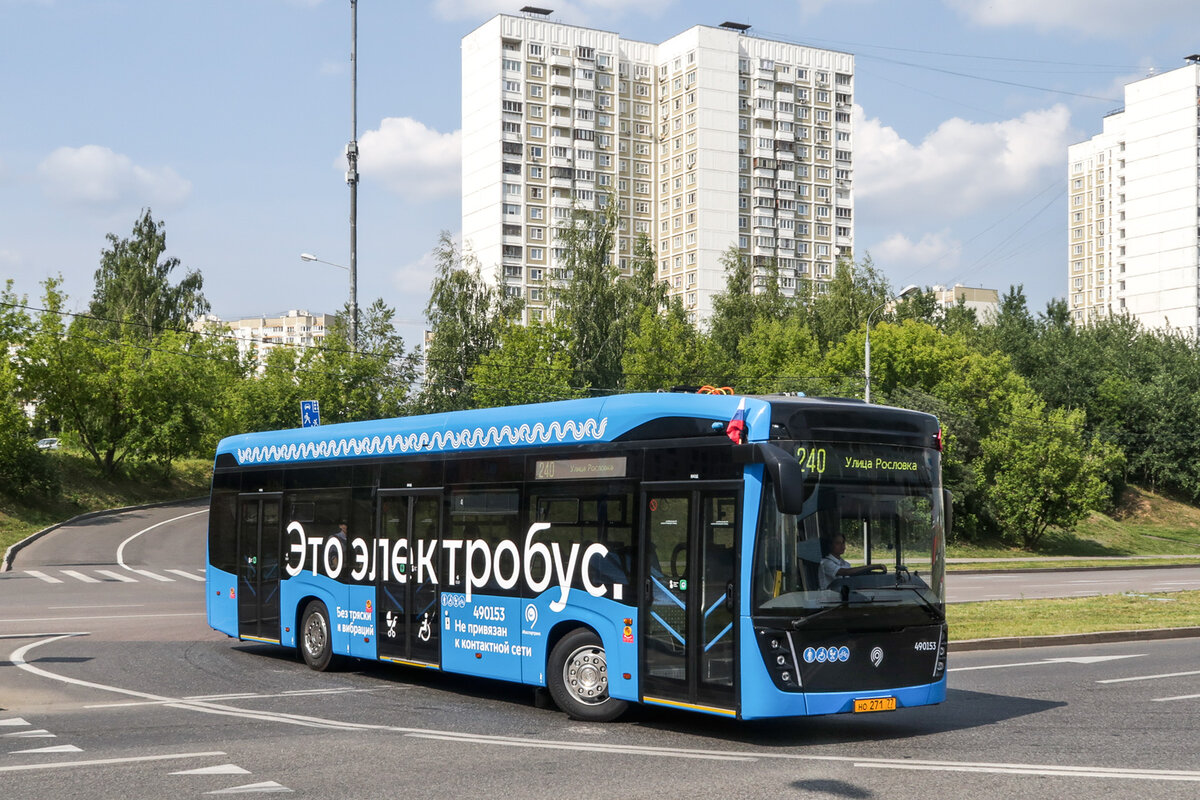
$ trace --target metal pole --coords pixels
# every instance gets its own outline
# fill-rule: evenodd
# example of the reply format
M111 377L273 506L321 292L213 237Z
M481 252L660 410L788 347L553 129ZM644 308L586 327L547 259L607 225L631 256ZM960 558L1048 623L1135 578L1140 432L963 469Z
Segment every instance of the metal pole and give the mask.
M358 180L357 163L358 158L357 135L357 67L356 50L357 28L357 0L350 0L352 22L351 53L352 135L346 150L348 165L346 180L350 187L350 253L349 266L350 316L349 325L350 341L353 349L357 349L358 316L357 295L357 261L356 246L357 184Z
M870 383L871 379L870 356L870 314L867 323L865 349L865 393L864 397L865 403L870 404Z

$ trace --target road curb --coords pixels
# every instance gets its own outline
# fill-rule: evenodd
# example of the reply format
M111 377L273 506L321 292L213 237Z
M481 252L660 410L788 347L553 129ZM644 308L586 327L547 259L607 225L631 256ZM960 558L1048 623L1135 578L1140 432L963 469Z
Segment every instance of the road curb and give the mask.
M153 508L166 507L196 502L209 499L207 495L179 500L167 501L88 512L71 518L38 531L11 545L7 549L3 559L0 563L0 572L10 571L13 560L21 549L54 530L85 520L103 516L126 512Z
M954 641L949 642L949 652L955 652L1038 647L1061 645L1090 644L1136 641L1145 641L1178 638L1200 637L1200 627L1182 627L1177 628L1113 631L1073 634L1008 637Z
M1200 560L1193 563L1180 563L1162 564L1150 563L1130 565L1126 564L1110 566L1063 566L1053 565L1045 567L1028 567L1007 569L1000 567L990 567L978 569L965 569L947 570L947 576L962 575L1035 573L1051 571L1062 572L1079 572L1099 570L1109 570L1113 571L1122 570L1161 569L1190 568L1200 566Z

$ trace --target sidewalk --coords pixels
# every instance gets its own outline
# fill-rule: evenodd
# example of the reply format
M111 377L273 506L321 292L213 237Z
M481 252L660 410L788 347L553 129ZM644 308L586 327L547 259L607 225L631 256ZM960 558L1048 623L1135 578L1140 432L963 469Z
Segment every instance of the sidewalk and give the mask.
M945 561L949 564L977 563L986 564L1000 564L1008 562L1052 562L1059 563L1103 561L1160 560L1178 560L1188 562L1194 561L1200 565L1200 555L1179 554L1181 555L1141 555L1119 556L1043 556L1031 555L1025 556L992 558L948 557Z

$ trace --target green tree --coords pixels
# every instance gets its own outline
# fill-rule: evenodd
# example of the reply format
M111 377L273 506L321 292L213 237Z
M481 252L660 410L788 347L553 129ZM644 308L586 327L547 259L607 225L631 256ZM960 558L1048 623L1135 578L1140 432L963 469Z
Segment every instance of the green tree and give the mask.
M556 244L564 250L563 264L569 278L555 290L554 318L570 334L567 344L571 361L576 371L574 382L577 386L613 391L623 387L621 363L628 320L620 315L627 310L630 288L620 277L617 265L613 263L612 254L616 221L615 206L602 211L575 210L570 221L556 229Z
M15 367L8 359L0 360L0 495L16 498L49 494L57 490L57 477L48 459L36 449L28 420L23 409L23 404L18 395L19 376Z
M431 294L425 312L430 329L430 336L425 358L425 383L421 401L427 411L446 411L473 407L474 403L471 393L470 374L483 355L499 345L501 330L522 312L523 300L519 297L509 297L500 288L484 282L477 259L472 254L463 254L448 232L443 231L434 252L436 260L435 276L431 285Z
M675 298L663 313L646 307L642 311L637 325L628 338L622 361L626 389L630 391L650 391L671 389L675 387L698 385L709 382L709 372L706 362L707 344L704 338L688 320L681 303Z
M307 349L299 360L300 389L304 399L317 399L320 403L323 422L331 423L395 417L408 411L410 389L415 379L418 354L407 353L404 342L394 328L395 311L378 298L370 306L360 309L357 350L350 343L348 326L349 308L336 318L320 347ZM298 419L299 408L296 404L294 419Z
M840 261L832 278L823 291L817 292L808 305L809 324L822 348L827 349L851 332L863 326L873 311L893 297L893 293L882 272L876 267L868 254L860 263ZM881 310L872 317L872 323L890 317Z
M303 399L317 399L303 396L299 380L300 351L291 347L274 347L266 353L262 370L255 375L252 371L236 385L231 404L231 416L234 421L229 432L244 432L278 430L298 426L300 421L300 404Z
M979 472L982 490L993 506L1005 538L1016 541L1028 549L1036 549L1050 527L1069 532L1092 510L1100 507L1107 498L1107 474L1118 469L1122 456L1116 448L1087 440L1083 432L1084 412L1059 409L1046 410L1042 402L1031 394L1014 398L1013 407L1002 425L982 442L982 466Z
M570 385L573 373L564 330L552 323L535 322L526 325L510 324L503 331L500 345L484 355L472 371L473 395L479 407L493 407L567 399L582 396L582 392Z
M98 320L92 324L107 335L137 336L151 338L162 330L187 328L196 318L208 312L209 306L202 293L203 277L198 271L189 270L178 284L170 285L171 274L180 264L179 258L164 258L166 247L165 223L154 221L149 208L135 224L130 238L122 239L111 233L106 236L110 246L102 251L100 266L95 275L95 289L88 312ZM133 329L127 329L121 323L132 323Z
M737 348L736 373L733 384L740 393L812 392L814 388L814 376L820 375L821 353L816 339L801 316L794 315L784 319L761 317L755 320L747 334L741 338Z

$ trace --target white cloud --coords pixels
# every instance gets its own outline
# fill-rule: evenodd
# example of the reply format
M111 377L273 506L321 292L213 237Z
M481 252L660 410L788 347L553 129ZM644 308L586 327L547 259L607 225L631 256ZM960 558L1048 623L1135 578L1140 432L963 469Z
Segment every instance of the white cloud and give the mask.
M952 236L948 228L940 231L924 234L917 242L902 233L895 233L868 249L876 264L889 274L906 271L923 270L935 267L939 270L949 270L957 267L962 251L962 244Z
M945 121L919 143L909 142L879 120L866 118L860 107L855 106L855 189L868 214L889 218L923 215L933 218L959 217L1003 197L1041 188L1053 173L1062 171L1067 145L1078 138L1070 128L1068 109L1060 104L1048 109L1027 112L1017 118L995 123L977 123L955 118Z
M1194 28L1200 24L1200 5L1193 0L1055 0L994 0L985 3L978 0L942 0L950 7L977 24L988 27L1029 26L1041 32L1059 29L1073 30L1092 36L1115 39L1124 38L1134 31L1150 30L1163 25Z
M137 165L128 157L98 145L86 145L78 148L60 147L39 164L37 170L46 192L54 198L84 205L104 206L133 205L178 206L191 194L191 184L169 167L149 168Z
M461 131L440 133L411 118L384 118L378 129L368 131L360 137L360 170L364 179L381 181L390 189L406 197L420 199L456 194L461 189ZM345 161L338 159L338 169L344 169Z

